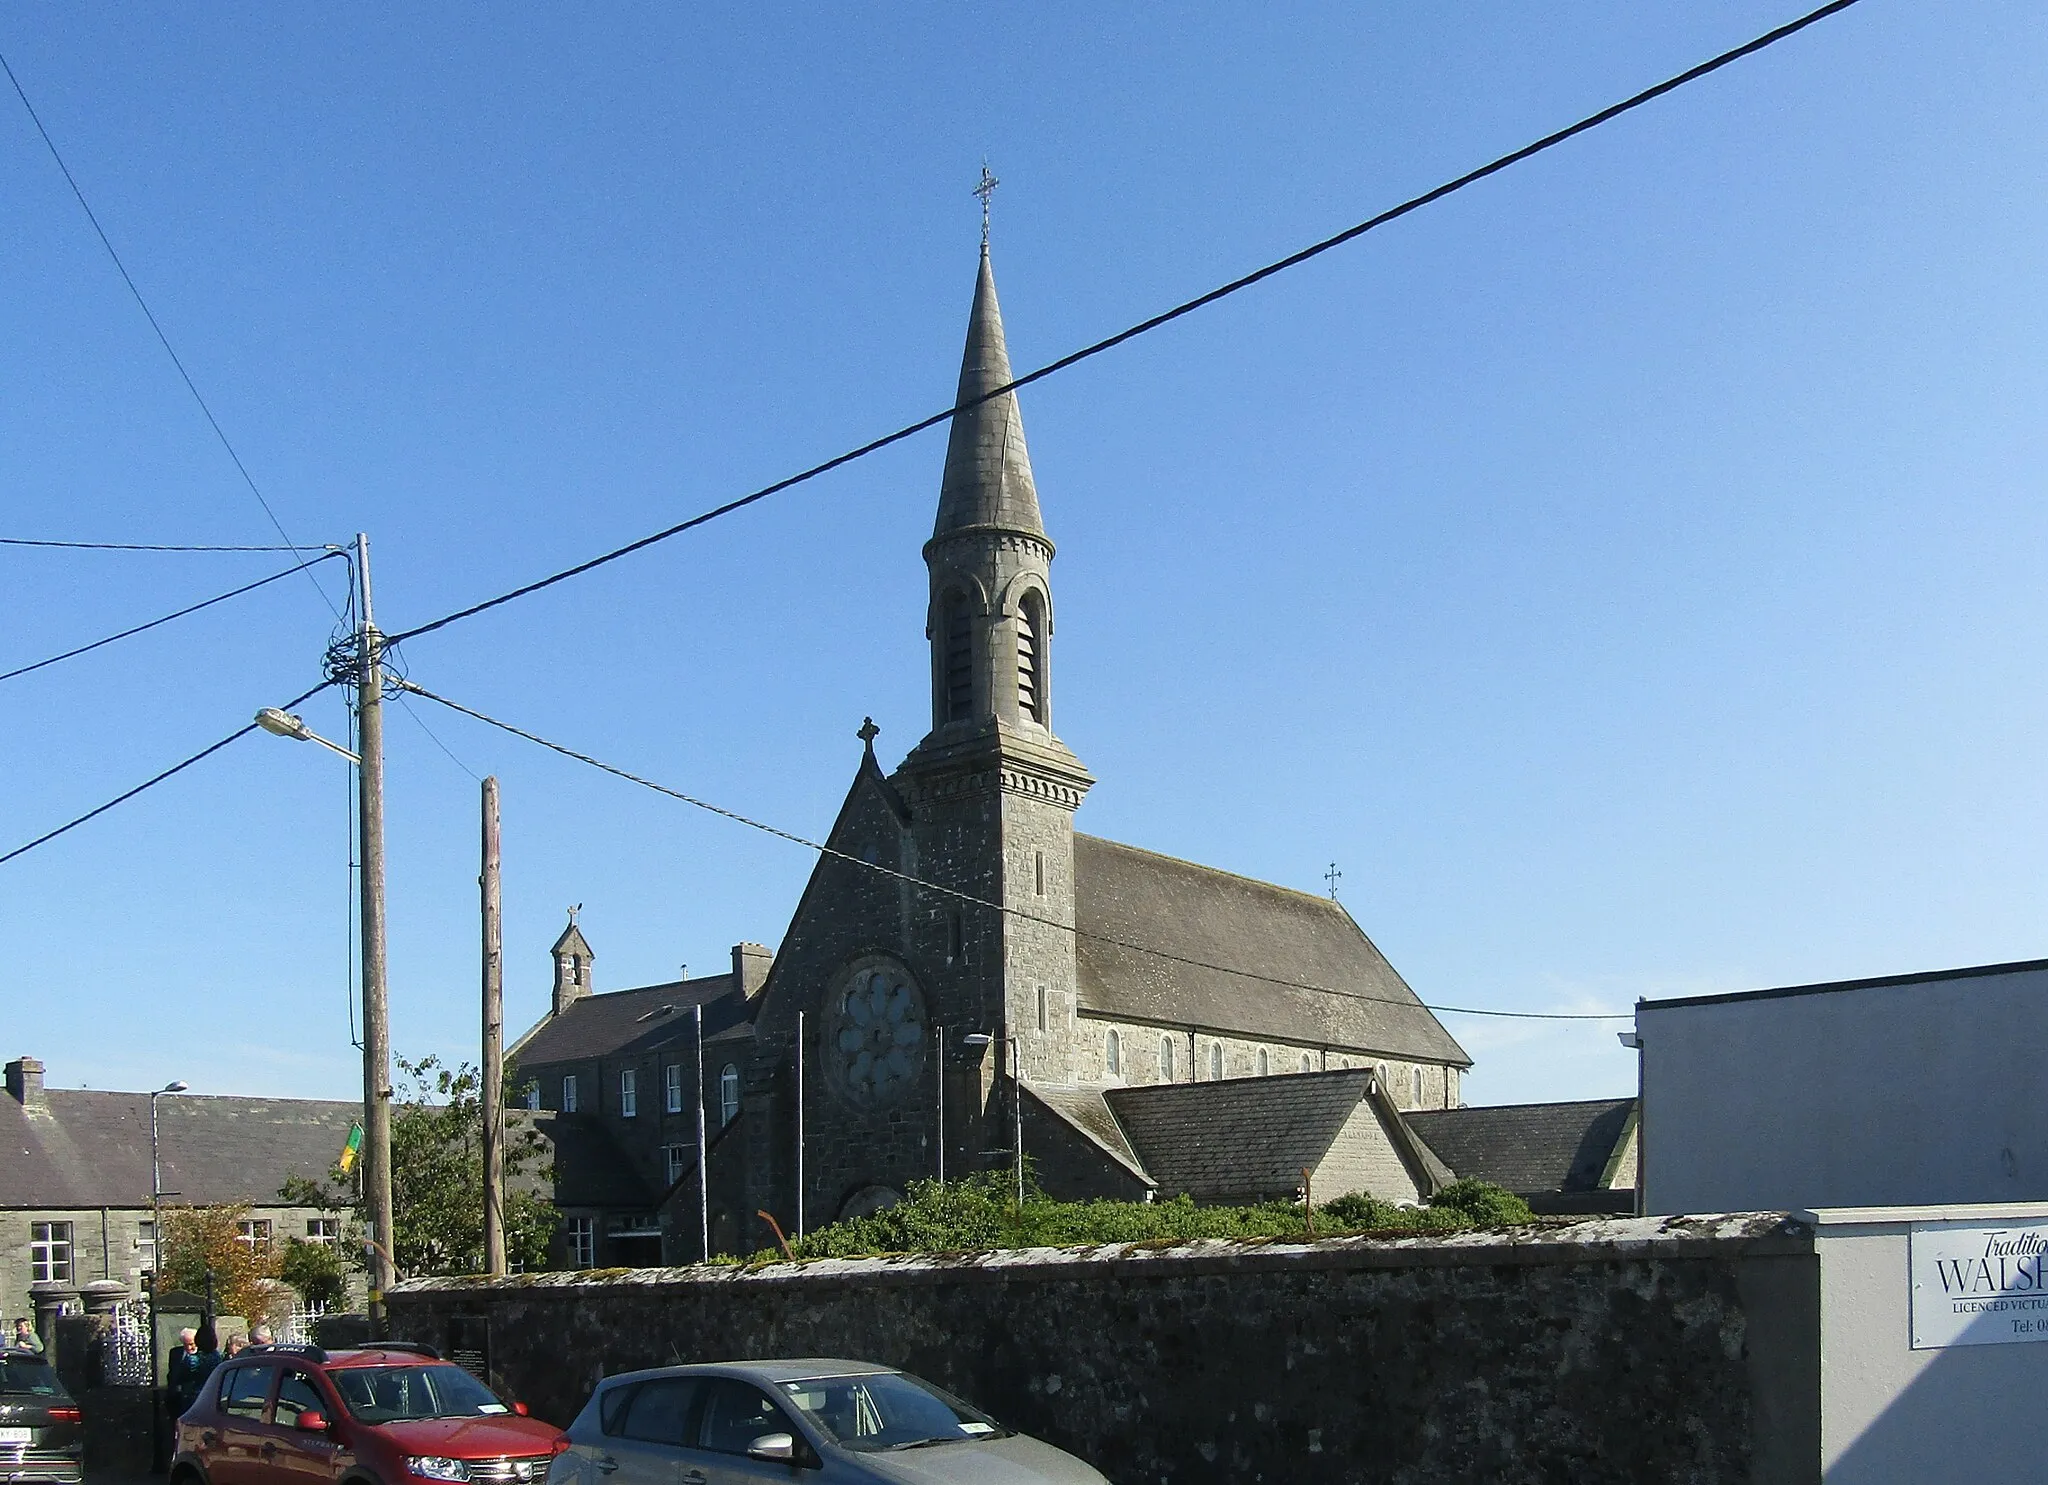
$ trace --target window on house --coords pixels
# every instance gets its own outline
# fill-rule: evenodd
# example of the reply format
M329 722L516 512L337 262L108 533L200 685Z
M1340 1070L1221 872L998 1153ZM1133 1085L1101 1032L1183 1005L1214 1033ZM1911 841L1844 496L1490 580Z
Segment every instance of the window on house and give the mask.
M1209 1050L1209 1076L1212 1081L1222 1080L1224 1072L1224 1060L1223 1049L1220 1043L1212 1043Z
M564 1075L562 1080L561 1107L562 1112L577 1112L579 1108L577 1075Z
M637 1116L637 1071L627 1068L620 1073L620 1112L622 1117L631 1118Z
M266 1253L271 1246L273 1234L273 1222L269 1219L250 1219L239 1222L237 1240L253 1253Z
M1162 1081L1173 1081L1175 1076L1175 1045L1173 1036L1161 1036L1159 1058Z
M1045 859L1043 851L1034 852L1035 860L1035 894L1041 897L1045 896L1046 886Z
M1313 1060L1311 1054L1303 1053L1300 1057L1299 1062L1300 1072L1307 1073L1313 1071Z
M965 596L952 590L943 597L941 608L942 614L944 721L970 720L973 710L972 619Z
M538 1111L541 1107L541 1088L537 1081L528 1083L524 1091L524 1099L525 1107L531 1111Z
M690 1164L690 1147L678 1144L671 1144L663 1147L665 1162L666 1181L671 1186L680 1179Z
M1380 1090L1390 1097L1392 1096L1392 1090L1388 1080L1388 1069L1386 1063L1379 1063L1376 1068L1376 1077Z
M741 1098L740 1075L736 1065L728 1063L721 1070L719 1077L720 1122L722 1127L732 1121L739 1111Z
M1112 1076L1121 1075L1121 1040L1119 1032L1113 1028L1106 1032L1105 1043L1105 1065L1107 1073Z
M315 1217L306 1220L306 1241L329 1245L337 1245L340 1237L340 1222L338 1218Z
M1270 1058L1266 1049L1260 1048L1256 1056L1256 1071L1258 1076L1263 1077L1270 1075Z
M675 1114L683 1111L683 1067L679 1064L671 1064L664 1067L664 1108L667 1113Z
M37 1222L31 1224L30 1265L32 1282L68 1282L72 1277L73 1258L72 1224L68 1222Z
M1412 1069L1413 1104L1419 1108L1424 1098L1424 1075L1422 1070L1419 1066Z
M964 958L964 923L961 913L954 911L949 914L948 921L947 960L949 964L961 962Z
M1049 1030L1049 993L1046 986L1039 985L1036 990L1036 1014L1037 1028L1041 1033Z
M138 1222L136 1243L135 1244L138 1260L142 1267L153 1272L156 1266L156 1246L155 1223L152 1219L143 1219Z
M1019 606L1016 628L1017 665L1017 687L1020 713L1027 719L1043 724L1045 720L1043 673L1044 642L1043 601L1035 591L1025 594Z
M569 1217L565 1223L569 1261L571 1268L591 1268L595 1266L595 1218L585 1217Z

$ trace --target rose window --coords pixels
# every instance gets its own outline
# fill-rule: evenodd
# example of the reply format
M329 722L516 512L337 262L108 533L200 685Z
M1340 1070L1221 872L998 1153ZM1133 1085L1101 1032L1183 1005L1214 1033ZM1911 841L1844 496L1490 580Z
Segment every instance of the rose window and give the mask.
M925 1012L921 996L900 969L861 969L838 998L832 1036L833 1064L842 1088L858 1103L873 1104L887 1102L906 1090L921 1069L927 1033Z

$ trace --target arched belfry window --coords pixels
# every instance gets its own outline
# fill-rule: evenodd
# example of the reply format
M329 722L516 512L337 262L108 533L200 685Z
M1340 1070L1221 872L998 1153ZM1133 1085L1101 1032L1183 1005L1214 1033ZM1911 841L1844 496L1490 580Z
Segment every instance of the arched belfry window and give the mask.
M1016 628L1017 691L1021 716L1042 724L1046 723L1045 689L1044 684L1045 638L1044 607L1041 595L1034 591L1023 594L1019 606Z
M957 591L948 591L942 601L941 622L943 673L944 721L970 720L973 710L972 616L965 596Z

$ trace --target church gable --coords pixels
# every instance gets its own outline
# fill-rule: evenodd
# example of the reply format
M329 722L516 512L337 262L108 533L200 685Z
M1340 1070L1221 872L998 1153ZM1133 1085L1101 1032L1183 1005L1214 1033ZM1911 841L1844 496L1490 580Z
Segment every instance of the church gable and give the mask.
M1347 1048L1409 1060L1468 1067L1471 1060L1338 903L1328 899L1237 876L1076 832L1074 839L1079 1007L1096 1018L1213 1030L1304 1045ZM1228 972L1240 968L1263 978Z

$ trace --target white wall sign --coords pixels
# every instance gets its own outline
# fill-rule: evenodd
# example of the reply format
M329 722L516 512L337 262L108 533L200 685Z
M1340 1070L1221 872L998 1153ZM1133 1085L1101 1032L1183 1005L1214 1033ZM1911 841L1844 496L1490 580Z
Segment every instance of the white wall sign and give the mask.
M1912 1345L1913 1349L2048 1341L2048 1222L1914 1225L1909 1233Z

